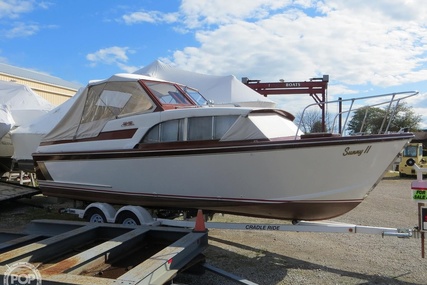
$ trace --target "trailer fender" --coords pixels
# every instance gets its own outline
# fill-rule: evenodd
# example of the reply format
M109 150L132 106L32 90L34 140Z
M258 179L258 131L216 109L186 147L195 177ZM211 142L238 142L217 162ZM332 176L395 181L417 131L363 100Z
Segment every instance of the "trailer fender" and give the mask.
M117 223L135 224L142 225L153 225L157 223L153 220L153 219L152 215L144 208L140 206L133 206L127 205L129 206L124 206L118 210L116 214L114 219L116 224Z
M110 223L114 222L116 214L116 211L110 204L106 203L95 202L90 204L85 208L84 213L84 218L88 218L88 214L89 215L93 213L102 213L106 221L104 221Z

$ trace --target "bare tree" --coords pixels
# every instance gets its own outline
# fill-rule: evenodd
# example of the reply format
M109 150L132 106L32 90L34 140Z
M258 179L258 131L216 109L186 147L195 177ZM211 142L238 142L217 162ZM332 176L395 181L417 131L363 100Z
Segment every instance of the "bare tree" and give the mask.
M322 117L321 112L313 109L314 110L306 110L303 115L302 112L298 112L295 117L295 123L298 127L299 124L301 130L305 133L309 133L320 132L322 131Z

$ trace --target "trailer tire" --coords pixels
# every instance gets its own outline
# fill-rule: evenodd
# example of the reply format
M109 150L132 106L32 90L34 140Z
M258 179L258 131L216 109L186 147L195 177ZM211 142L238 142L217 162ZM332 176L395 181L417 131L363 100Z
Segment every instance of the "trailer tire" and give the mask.
M118 224L133 225L139 225L141 224L138 218L135 214L130 211L124 211L120 212L115 222Z
M87 210L84 216L85 220L92 223L106 223L107 221L105 215L100 209L96 208L91 208Z

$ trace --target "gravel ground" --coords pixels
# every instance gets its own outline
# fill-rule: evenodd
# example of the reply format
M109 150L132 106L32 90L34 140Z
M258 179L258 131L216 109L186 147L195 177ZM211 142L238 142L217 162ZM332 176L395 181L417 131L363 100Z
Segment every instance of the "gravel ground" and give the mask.
M417 238L405 239L378 235L356 234L278 232L256 231L235 231L211 229L209 233L210 246L206 251L207 262L215 266L258 284L427 284L427 259L421 259L421 240ZM360 225L400 228L412 228L418 224L417 203L411 200L411 183L413 179L388 178L381 181L362 204L352 211L333 220ZM209 272L197 278L185 276L179 280L186 284L237 284ZM245 218L232 216L218 217L214 216L214 221L226 220L236 222L280 223L282 221Z
M393 237L382 237L378 235L353 234L313 233L226 230L210 229L209 234L209 246L205 252L207 263L227 271L258 284L427 284L427 260L421 258L421 240L417 238L404 239ZM411 179L388 178L381 181L364 202L351 212L333 220L352 224L400 228L411 228L417 225L417 204L411 200L410 193ZM7 203L0 205L0 230L15 228L19 230L24 224L33 219L46 218L59 218L54 209L63 205L51 204L48 208L30 207L26 204ZM219 284L224 285L236 283L207 271L202 275L181 274L174 280L174 284ZM220 221L254 223L284 223L283 221L259 219L226 215L216 215L212 221ZM38 204L37 197L25 202ZM61 216L66 219L74 219L69 216ZM53 207L53 211L46 211Z

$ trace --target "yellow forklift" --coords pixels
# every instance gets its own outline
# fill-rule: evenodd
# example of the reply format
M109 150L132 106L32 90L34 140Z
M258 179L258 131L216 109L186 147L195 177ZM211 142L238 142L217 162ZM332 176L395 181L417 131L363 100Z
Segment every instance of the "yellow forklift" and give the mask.
M416 174L414 168L412 167L415 163L421 168L427 167L427 160L426 156L427 154L425 149L423 149L423 143L409 143L403 150L401 154L401 160L399 164L399 173L400 177L411 176L415 176Z

